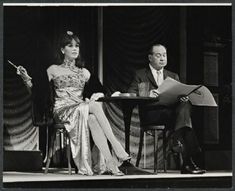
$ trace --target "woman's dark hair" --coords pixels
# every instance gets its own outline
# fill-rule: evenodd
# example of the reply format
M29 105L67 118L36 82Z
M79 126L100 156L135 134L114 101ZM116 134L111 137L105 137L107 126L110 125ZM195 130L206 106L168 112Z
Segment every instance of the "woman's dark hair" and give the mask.
M73 32L69 31L65 32L67 33L61 35L59 42L58 52L56 58L58 64L59 64L63 63L64 59L64 54L62 54L61 49L61 48L65 48L64 47L72 42L72 40L75 40L77 44L79 44L80 47L80 40L77 35L73 34ZM79 55L78 57L75 61L75 65L80 68L83 68L85 64L83 60L82 59L81 55L81 51L79 51Z

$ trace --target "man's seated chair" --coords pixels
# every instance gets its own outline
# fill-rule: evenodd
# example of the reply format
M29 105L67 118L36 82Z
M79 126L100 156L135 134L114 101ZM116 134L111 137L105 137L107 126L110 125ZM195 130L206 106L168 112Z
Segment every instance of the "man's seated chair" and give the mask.
M139 108L140 129L140 137L139 148L136 162L136 166L138 167L140 162L143 143L143 139L145 131L146 133L150 132L149 134L153 136L154 140L154 171L155 173L158 169L158 150L159 152L158 141L159 136L160 134L162 139L163 157L163 162L164 172L166 172L167 168L167 152L166 154L167 143L166 132L171 129L171 121L172 121L169 116L168 113L164 113L164 106L159 106L158 109L154 108L154 113L158 112L162 114L159 117L152 115L151 111L151 107L147 107L144 105L140 105ZM152 121L153 117L154 118L156 119ZM155 118L157 117L158 119Z

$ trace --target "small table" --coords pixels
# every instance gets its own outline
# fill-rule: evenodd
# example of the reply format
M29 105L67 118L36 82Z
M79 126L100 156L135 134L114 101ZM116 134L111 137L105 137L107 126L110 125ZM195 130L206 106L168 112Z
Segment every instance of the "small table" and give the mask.
M116 96L114 97L103 97L98 99L97 101L104 102L115 102L120 104L123 113L123 117L125 129L125 149L128 154L130 154L129 141L130 143L130 126L132 113L135 106L149 103L153 102L157 102L159 100L158 98L146 97L128 96Z

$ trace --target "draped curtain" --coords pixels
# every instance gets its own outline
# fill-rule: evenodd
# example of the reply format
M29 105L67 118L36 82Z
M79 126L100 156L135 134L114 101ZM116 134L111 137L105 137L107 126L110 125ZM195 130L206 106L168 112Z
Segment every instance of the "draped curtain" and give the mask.
M178 72L179 66L179 8L175 7L151 7L104 7L104 21L103 25L104 37L104 83L110 93L117 91L126 92L134 76L134 72L138 69L148 66L148 51L152 44L157 43L163 44L167 47L168 59L168 64L167 68L172 71ZM109 104L106 107L106 113L111 122L115 134L124 146L124 125L122 119L122 112L119 105ZM135 163L139 142L139 125L138 110L136 107L133 112L131 123L130 144L130 151L133 158L132 161ZM147 134L145 148L143 149L140 166L151 167L153 166L153 138ZM161 167L162 165L162 152L159 155L159 161ZM161 148L161 140L160 142L160 150Z
M55 53L58 51L58 38L61 33L70 30L79 35L81 42L81 52L83 57L86 62L86 67L93 73L97 74L98 62L98 50L97 27L98 11L99 7L4 7L4 148L16 150L29 149L34 149L39 146L36 140L38 136L37 129L32 123L31 116L31 98L37 105L36 111L40 120L46 101L48 89L48 84L46 70L53 62ZM104 84L110 94L111 93L118 90L122 92L126 91L132 79L135 70L144 67L148 64L148 50L153 43L162 43L167 46L168 54L168 69L177 72L178 68L179 43L178 34L179 22L179 12L177 7L110 7L103 7L103 31L104 43L103 41ZM124 146L124 127L121 110L118 105L110 104L105 104L104 107L108 118L113 128L115 134ZM34 87L32 98L28 93L22 81L16 74L14 68L7 63L7 58L16 64L24 66L33 78ZM138 111L135 107L132 117L131 128L131 143L130 147L134 162L136 157L139 140L139 126ZM150 167L153 163L153 153L152 138L147 135L146 142L146 165ZM40 143L45 149L45 130L40 129ZM144 165L142 159L140 165Z
M3 144L5 150L36 150L39 148L38 141L39 138L38 129L32 125L31 108L31 97L21 79L16 74L16 69L7 62L8 59L17 65L22 65L31 73L31 66L34 62L34 58L37 47L37 40L38 36L36 35L37 27L35 20L37 20L37 14L29 14L28 10L19 8L17 9L11 8L4 8L4 74L3 103L4 109L4 135Z
M4 61L3 65L4 71L4 96L3 100L4 104L4 149L9 150L34 150L39 147L38 142L39 135L38 130L34 125L32 121L32 113L38 122L42 120L45 107L46 107L48 95L48 82L46 70L54 61L55 53L59 51L58 42L59 36L69 30L79 35L81 42L81 53L86 63L86 67L93 73L97 68L97 40L96 36L97 32L96 22L97 8L93 7L23 7L4 7ZM33 93L31 97L20 77L16 75L16 69L9 64L7 60L12 61L16 66L21 65L25 67L29 74L33 79ZM41 150L45 150L46 136L45 128L40 128L40 142ZM31 106L33 100L35 112L31 113Z

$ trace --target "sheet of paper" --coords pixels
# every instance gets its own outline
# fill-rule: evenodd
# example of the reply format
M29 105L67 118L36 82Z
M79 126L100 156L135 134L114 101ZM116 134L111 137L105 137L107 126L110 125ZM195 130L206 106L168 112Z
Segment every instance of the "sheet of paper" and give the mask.
M189 98L191 102L193 105L202 106L217 106L217 105L212 94L207 87L203 86L201 87L197 90L193 92L189 95Z
M208 106L217 106L213 97L211 93L205 86L197 85L190 85L184 84L173 79L169 77L167 77L159 87L157 90L159 94L159 103L166 105L170 105L176 103L181 95L188 95L190 94L189 98L193 105ZM192 94L190 93L196 90L196 93Z

